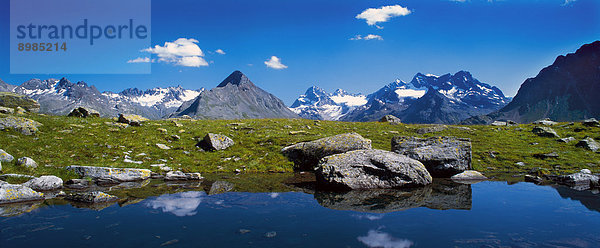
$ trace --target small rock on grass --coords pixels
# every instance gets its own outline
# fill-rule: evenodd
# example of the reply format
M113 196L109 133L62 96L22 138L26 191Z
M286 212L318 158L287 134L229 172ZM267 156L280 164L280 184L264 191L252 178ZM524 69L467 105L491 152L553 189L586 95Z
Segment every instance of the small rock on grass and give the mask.
M592 138L590 137L586 137L577 144L576 143L576 147L579 147L587 149L592 151L595 152L600 150L600 143L599 143Z
M224 135L220 134L218 134L208 133L196 146L208 151L223 150L228 148L233 145L234 145L235 142L230 138Z
M12 162L14 159L14 157L6 152L4 150L0 149L0 162Z
M157 147L163 150L168 150L172 148L168 146L166 146L168 145L157 143L159 144L156 144Z
M17 160L17 165L20 166L27 168L37 168L38 166L38 164L32 159L28 157L22 157Z

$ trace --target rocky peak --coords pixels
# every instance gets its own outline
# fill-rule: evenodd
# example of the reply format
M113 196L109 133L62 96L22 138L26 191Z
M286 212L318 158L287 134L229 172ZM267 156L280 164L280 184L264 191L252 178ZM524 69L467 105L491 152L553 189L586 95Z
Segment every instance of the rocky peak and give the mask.
M220 83L217 87L224 87L228 85L234 85L238 86L248 84L253 85L253 84L246 75L245 75L240 71L234 71L234 72L230 74L227 78Z

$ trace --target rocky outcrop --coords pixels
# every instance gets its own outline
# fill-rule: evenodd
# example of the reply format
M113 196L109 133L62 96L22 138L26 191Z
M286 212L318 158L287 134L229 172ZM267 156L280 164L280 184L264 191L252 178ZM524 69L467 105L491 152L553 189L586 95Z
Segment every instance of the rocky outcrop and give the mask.
M15 112L13 108L3 107L0 106L0 113L5 114L14 114L14 112Z
M38 112L40 109L40 104L36 101L26 96L14 93L8 92L0 92L0 106L15 109L19 106L28 112Z
M393 138L391 143L393 151L419 161L424 164L433 177L449 177L472 168L471 162L472 158L471 143L470 139L457 138L451 137L435 137L427 138L405 137L400 136Z
M100 113L99 112L95 110L90 108L79 107L74 109L67 115L70 117L88 118L89 117L100 117Z
M76 173L82 177L88 177L97 180L101 180L107 182L112 182L116 183L123 182L143 180L148 179L151 175L151 171L146 169L119 168L84 166L72 165L67 167L67 170L70 170Z
M120 114L118 120L119 123L122 123L127 124L131 126L141 126L142 123L146 121L148 121L148 119L143 117L139 115L129 114Z
M44 194L36 191L26 186L22 185L15 184L11 184L1 181L0 182L0 204L22 202L29 201L44 200Z
M118 197L104 193L104 192L95 191L93 192L81 192L68 194L65 198L65 199L73 201L92 204L99 203L114 202L118 200Z
M381 150L357 150L339 154L324 157L318 166L315 171L318 185L323 188L352 189L398 188L420 186L430 184L433 180L424 166L420 162L395 153Z
M202 149L207 151L224 150L234 145L235 142L230 138L224 135L220 134L217 134L209 133L195 146L202 148Z
M203 178L200 173L185 173L180 171L176 171L172 172L172 171L166 173L164 180L171 181L177 181L196 180L202 180Z
M590 170L584 169L581 172L568 175L559 176L557 179L559 183L572 187L578 188L583 190L600 186L600 177L592 174Z
M560 138L560 137L556 132L556 131L551 128L547 127L534 127L532 130L533 133L541 137L556 138Z
M38 164L32 159L28 157L22 157L17 160L16 165L19 166L27 168L34 169L38 167Z
M596 152L600 150L600 143L596 141L592 138L591 137L587 137L585 138L576 144L576 147L579 147L590 150L594 152Z
M29 181L23 184L23 185L31 188L38 191L47 191L56 190L62 188L63 184L63 180L61 178L54 176L42 176L37 178L29 180Z
M30 135L34 134L38 131L38 127L42 126L42 124L36 121L29 119L21 117L11 116L7 116L9 117L0 118L0 130L8 129L12 129L25 135Z
M378 121L381 122L393 124L401 124L401 119L395 116L391 115L385 115Z
M355 150L371 149L371 140L363 138L362 136L356 133L345 133L308 142L304 142L296 144L283 148L281 152L289 159L294 162L297 170L313 170L318 164L320 159L330 155L342 153Z
M600 122L594 118L589 118L591 119L587 119L583 121L582 120L582 125L589 127L600 127Z

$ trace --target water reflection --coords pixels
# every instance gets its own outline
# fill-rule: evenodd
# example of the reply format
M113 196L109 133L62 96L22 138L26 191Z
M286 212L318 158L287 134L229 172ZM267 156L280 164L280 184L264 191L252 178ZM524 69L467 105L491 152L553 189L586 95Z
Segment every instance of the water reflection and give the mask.
M562 198L569 199L580 202L583 205L588 209L593 211L600 212L600 194L596 191L587 190L583 191L579 191L579 190L563 186L552 186L559 194Z
M376 230L369 230L366 236L361 236L357 238L359 241L369 247L395 248L408 248L412 246L413 242L409 240L403 239L399 239L391 236L390 234Z
M316 191L315 198L319 204L330 209L341 210L349 210L370 213L385 213L404 210L412 208L424 207L443 210L450 209L457 209L470 210L472 205L472 196L471 185L454 183L448 180L438 180L431 185L424 187L408 189L388 189L366 190L357 190L345 192L328 192Z
M168 212L180 217L187 216L192 216L196 214L196 210L202 201L203 197L206 196L206 192L192 191L188 191L190 192L185 192L173 194L168 194L160 196L147 202L146 201L146 206L150 207L154 209L160 209L164 212Z

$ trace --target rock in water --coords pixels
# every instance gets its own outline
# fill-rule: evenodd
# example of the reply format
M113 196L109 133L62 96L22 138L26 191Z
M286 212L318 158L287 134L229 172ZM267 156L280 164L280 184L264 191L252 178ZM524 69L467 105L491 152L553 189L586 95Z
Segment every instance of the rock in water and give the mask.
M541 137L560 138L560 137L556 132L556 131L551 128L547 127L534 127L532 130L533 133Z
M318 165L319 160L327 156L346 152L356 150L360 150L371 149L371 140L363 138L362 136L356 133L348 133L324 138L308 142L304 142L296 144L283 148L281 152L287 157L295 163L296 169L303 170L313 170Z
M99 112L95 110L90 108L79 107L74 109L68 114L68 116L73 117L85 118L92 117L100 117L100 113Z
M435 137L427 138L405 137L400 136L393 138L391 143L392 147L392 151L409 157L417 160L423 163L432 176L437 177L449 177L467 170L472 169L471 164L472 156L470 139L457 138L451 137Z
M118 197L104 193L105 192L94 191L96 192L94 192L72 193L66 196L65 199L73 201L81 202L86 203L101 203L117 201Z
M128 124L132 126L141 126L141 122L142 123L149 120L148 119L138 115L130 114L120 114L118 120L119 123L123 123Z
M9 116L10 117L0 118L0 130L9 129L13 129L25 135L31 135L37 133L38 129L42 124L33 120L21 117Z
M174 172L168 172L165 177L164 180L170 181L187 180L202 180L203 178L200 173L184 173L180 171L176 171Z
M21 202L28 201L40 200L44 199L44 194L37 192L32 189L28 187L23 185L11 184L4 182L0 182L0 204Z
M135 181L148 179L151 175L151 171L146 169L119 168L85 166L71 165L65 169L73 171L78 174L82 177L89 177L93 179L101 180L106 181L112 181L116 183L120 182Z
M23 157L18 159L16 164L19 166L21 166L27 168L37 168L38 166L38 164L32 159L28 157Z
M0 149L0 162L12 162L14 159L14 157L6 152L4 150Z
M472 182L476 182L484 180L487 180L488 178L484 176L484 175L477 171L472 170L468 170L461 173L455 175L450 178L454 181L471 183Z
M322 159L316 170L317 183L322 187L345 189L365 189L388 188L396 188L420 186L429 184L433 181L431 176L423 164L418 161L396 153L380 150L357 150L339 154L331 155Z
M234 189L234 184L229 182L223 181L217 181L212 184L210 189L209 191L209 195L220 194L228 192Z
M596 152L599 150L600 150L600 143L599 143L592 138L590 137L586 137L577 144L576 143L576 147L580 147L583 148Z
M383 122L393 124L401 124L401 122L400 118L397 117L392 115L384 115L379 121L379 122Z
M232 139L224 135L220 134L218 134L208 133L196 146L208 151L222 150L226 149L231 146L235 143Z
M61 178L54 176L41 176L41 177L29 180L29 181L23 184L23 185L39 191L47 191L54 190L62 188L63 184L63 180Z
M85 179L71 179L65 182L65 186L68 188L77 189L84 189L89 187L91 182Z
M599 177L590 173L592 172L586 169L583 169L581 172L568 175L560 176L557 178L558 182L565 185L583 190L591 188L600 186L600 177Z

